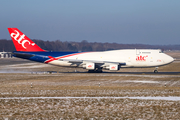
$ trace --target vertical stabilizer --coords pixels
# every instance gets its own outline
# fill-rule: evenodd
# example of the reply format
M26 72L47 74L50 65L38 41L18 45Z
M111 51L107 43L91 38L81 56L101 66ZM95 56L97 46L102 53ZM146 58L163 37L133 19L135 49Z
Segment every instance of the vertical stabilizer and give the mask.
M39 51L45 51L42 49L37 45L30 39L24 34L19 30L16 28L8 28L8 30L12 39L14 44L17 51L34 51L32 52Z

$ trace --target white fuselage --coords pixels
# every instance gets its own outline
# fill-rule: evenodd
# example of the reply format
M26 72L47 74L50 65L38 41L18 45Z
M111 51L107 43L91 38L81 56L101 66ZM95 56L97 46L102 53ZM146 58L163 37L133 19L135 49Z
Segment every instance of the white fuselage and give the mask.
M85 64L89 62L98 63L102 63L101 66L105 66L116 63L123 63L125 64L120 66L123 67L155 67L165 65L170 63L174 61L175 60L171 57L161 52L161 50L145 49L126 49L122 50L117 50L98 52L85 52L78 54L70 56L68 56L62 59L68 59L64 61L56 60L49 62L49 64L51 64L61 66L69 66L82 67L84 63ZM83 61L82 63L75 62L81 59ZM71 60L76 61L72 63Z

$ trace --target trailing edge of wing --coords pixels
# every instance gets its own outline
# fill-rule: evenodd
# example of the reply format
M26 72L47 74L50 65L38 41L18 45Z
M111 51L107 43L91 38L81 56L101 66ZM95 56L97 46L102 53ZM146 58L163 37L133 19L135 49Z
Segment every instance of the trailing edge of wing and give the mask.
M126 63L113 62L107 61L102 61L88 60L84 60L70 59L58 59L61 61L67 61L71 63L86 63L90 62L95 63L99 63L103 64L104 63L108 63L120 65L126 65Z

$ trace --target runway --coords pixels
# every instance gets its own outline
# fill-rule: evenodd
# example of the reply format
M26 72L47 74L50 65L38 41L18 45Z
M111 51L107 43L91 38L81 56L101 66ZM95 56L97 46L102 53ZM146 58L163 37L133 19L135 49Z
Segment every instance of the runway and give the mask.
M124 72L118 71L120 72L109 72L95 73L81 72L59 72L62 73L77 73L88 74L86 73L91 74L131 74L144 75L180 75L180 72L160 72L156 73L152 72Z

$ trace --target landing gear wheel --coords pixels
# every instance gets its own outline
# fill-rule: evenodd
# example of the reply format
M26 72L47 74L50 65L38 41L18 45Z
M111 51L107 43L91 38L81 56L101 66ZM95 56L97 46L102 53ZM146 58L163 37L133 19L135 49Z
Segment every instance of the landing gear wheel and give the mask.
M158 73L158 67L156 67L154 71L154 73Z
M88 73L94 73L96 71L92 70L88 70Z
M102 73L104 71L100 70L97 70L98 73Z
M88 70L88 73L102 73L102 69L99 70L99 69L95 70Z
M154 70L154 73L158 73L158 70Z

